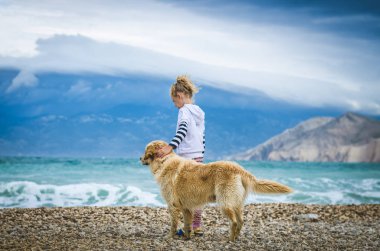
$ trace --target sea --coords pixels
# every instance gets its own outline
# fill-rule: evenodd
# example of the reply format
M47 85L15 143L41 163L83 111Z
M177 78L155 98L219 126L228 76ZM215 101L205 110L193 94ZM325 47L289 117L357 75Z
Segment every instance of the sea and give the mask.
M141 165L138 159L109 158L67 158L45 157L0 157L0 208L70 207L79 206L135 206L166 207L156 182L148 167ZM274 195L252 194L248 196L246 203L281 203L324 204L380 204L380 163L307 163L239 161L241 165L259 179L270 179L288 185L295 191L287 195Z

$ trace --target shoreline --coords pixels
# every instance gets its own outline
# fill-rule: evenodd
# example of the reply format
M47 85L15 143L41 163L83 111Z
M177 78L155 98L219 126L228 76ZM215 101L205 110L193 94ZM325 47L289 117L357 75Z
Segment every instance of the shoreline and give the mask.
M143 207L131 206L109 207L64 207L42 208L0 208L0 250L18 250L22 249L35 250L174 250L314 250L380 250L380 204L340 205L316 205L285 203L264 203L262 204L249 204L244 207L244 224L241 234L236 242L228 242L229 222L214 205L205 207L203 214L204 236L194 237L188 241L181 239L166 239L170 225L167 209L162 207Z

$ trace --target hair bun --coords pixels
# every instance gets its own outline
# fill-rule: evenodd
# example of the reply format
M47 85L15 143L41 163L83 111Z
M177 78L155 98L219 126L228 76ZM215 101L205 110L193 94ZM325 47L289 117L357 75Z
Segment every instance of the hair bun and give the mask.
M190 98L200 90L192 83L192 82L188 76L184 75L179 75L176 80L176 84L175 82L171 87L171 96L176 96L178 92L182 92L189 96Z

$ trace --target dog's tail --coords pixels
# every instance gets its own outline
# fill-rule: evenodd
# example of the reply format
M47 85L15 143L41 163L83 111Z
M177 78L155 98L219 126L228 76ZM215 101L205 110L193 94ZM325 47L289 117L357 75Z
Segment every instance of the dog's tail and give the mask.
M256 179L256 177L246 170L240 166L236 164L236 170L239 170L239 172L242 178L243 185L245 189L250 190L256 193L275 194L281 194L294 192L291 188L287 186L274 181L268 180L262 180Z
M273 194L282 193L291 193L293 190L289 187L285 185L273 181L267 180L258 180L254 178L252 180L251 178L251 183L253 186L253 191L257 193L269 193Z

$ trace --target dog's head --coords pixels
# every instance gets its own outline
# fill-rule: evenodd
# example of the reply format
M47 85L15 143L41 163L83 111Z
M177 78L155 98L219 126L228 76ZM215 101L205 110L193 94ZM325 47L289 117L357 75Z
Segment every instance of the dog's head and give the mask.
M146 146L144 155L140 158L142 164L145 165L150 165L157 157L157 151L163 147L168 145L167 143L163 141L157 140L158 141L153 141L151 142Z

